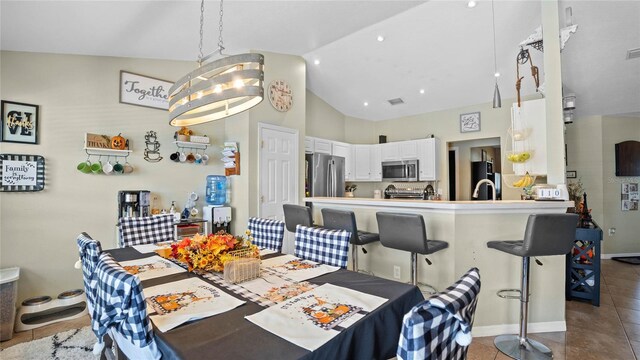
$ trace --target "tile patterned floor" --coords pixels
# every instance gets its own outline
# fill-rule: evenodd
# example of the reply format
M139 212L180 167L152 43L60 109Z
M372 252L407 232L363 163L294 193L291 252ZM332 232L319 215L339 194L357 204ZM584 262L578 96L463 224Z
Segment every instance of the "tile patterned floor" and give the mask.
M586 302L572 301L566 302L567 331L563 332L532 334L533 339L543 342L553 350L555 359L577 360L636 359L640 356L640 266L626 264L610 260L603 260L601 279L601 307L595 307ZM0 350L16 344L48 336L58 332L90 325L88 316L80 319L54 324L30 331L16 333L10 341L0 342ZM493 337L480 337L473 340L468 355L468 360L501 360L509 358L498 352L493 343Z
M567 331L563 332L532 334L532 338L542 342L551 348L554 354L554 359L578 360L633 359L640 357L640 266L627 264L611 260L602 260L601 287L601 307L594 307L590 303L578 301L566 301L566 311ZM473 339L468 355L468 360L510 359L497 350L493 344L494 337L482 337Z

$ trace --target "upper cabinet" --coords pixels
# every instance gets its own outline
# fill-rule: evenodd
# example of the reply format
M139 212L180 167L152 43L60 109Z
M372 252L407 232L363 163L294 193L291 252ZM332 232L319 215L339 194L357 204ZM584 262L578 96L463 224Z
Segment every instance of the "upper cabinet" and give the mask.
M316 138L314 140L314 153L332 154L332 141L324 139Z
M313 153L314 151L314 149L315 139L311 137L305 137L305 153Z
M331 144L331 155L339 156L345 158L345 180L349 181L353 180L353 176L352 145L347 143L337 142L333 141Z
M400 160L414 160L419 158L418 149L418 143L422 140L410 140L408 141L404 141L398 142L399 148L399 156Z
M417 144L417 151L418 155L417 158L419 161L418 165L419 169L419 181L431 181L438 180L439 173L438 171L439 147L439 140L434 138L429 138L427 139L416 140Z
M419 169L418 177L419 181L433 181L438 179L439 140L434 138L423 139L377 144L364 144L354 145L346 143L311 137L305 137L305 152L322 153L345 157L345 181L382 181L382 163L388 161L417 160Z
M400 155L399 150L400 147L398 142L390 142L392 143L388 143L380 144L381 150L381 160L382 162L387 161L396 161L400 159Z
M381 144L375 144L373 145L368 145L370 149L370 181L382 181L381 148Z

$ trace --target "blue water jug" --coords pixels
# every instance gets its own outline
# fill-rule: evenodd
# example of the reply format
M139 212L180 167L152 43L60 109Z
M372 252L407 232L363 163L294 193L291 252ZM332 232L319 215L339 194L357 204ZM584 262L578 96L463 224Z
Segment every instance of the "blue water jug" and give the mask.
M225 204L226 200L227 184L227 180L225 176L217 175L207 175L206 196L206 202L210 205L221 205Z

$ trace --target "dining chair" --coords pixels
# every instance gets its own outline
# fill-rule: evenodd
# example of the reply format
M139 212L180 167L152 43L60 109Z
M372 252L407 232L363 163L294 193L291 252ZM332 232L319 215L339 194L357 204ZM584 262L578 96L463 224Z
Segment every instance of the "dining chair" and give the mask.
M110 335L117 347L121 351L130 359L160 359L161 355L156 344L150 319L147 315L145 299L139 278L123 269L109 253L102 253L99 257L99 261L95 271L97 279L95 306L92 312L91 321L92 329L98 340L92 352L96 355L100 354L104 346L103 338L106 333Z
M123 217L119 219L118 225L120 237L119 246L124 247L154 243L174 240L174 218L172 214L159 215L144 217Z
M310 207L292 204L284 204L283 207L285 225L287 230L294 233L296 232L296 225L302 225L308 227L313 227L313 222L311 209Z
M301 225L297 225L295 233L295 256L328 265L335 266L346 269L348 260L348 246L351 233L344 230L332 230L321 228L314 228Z
M367 252L363 245L364 245L380 241L380 237L378 233L367 232L358 230L354 211L327 208L323 208L321 211L323 219L323 227L329 229L345 230L351 233L350 243L352 247L351 253L352 255L352 270L358 272L360 271L358 265L358 248L360 247L365 255Z
M76 267L79 268L81 267L83 272L83 278L86 300L87 298L87 309L90 315L91 314L95 303L95 292L97 281L96 277L94 276L96 268L98 264L99 257L102 251L100 242L92 239L87 233L83 232L78 235L76 242L78 247L80 260Z
M285 223L277 220L260 218L250 217L248 223L248 228L253 238L253 243L262 249L267 249L274 250L278 252L281 252L283 244Z
M475 311L481 286L479 270L473 267L455 283L442 292L437 294L415 306L411 311L404 316L402 328L397 351L397 358L403 360L466 359L468 347L472 339L471 333Z

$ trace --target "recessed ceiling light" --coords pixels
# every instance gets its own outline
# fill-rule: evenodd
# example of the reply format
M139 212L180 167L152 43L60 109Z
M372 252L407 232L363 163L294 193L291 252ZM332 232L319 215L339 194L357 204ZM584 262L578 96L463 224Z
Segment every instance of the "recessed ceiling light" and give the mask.
M501 73L497 72L493 75L496 77L500 77L500 74Z
M468 1L468 5L467 3L468 8L473 8L477 5L476 1L472 0Z
M385 38L381 35L378 35L377 37L377 41L382 42L383 42Z
M419 90L420 94L424 94L425 92L425 90L423 89L421 89Z
M317 65L321 64L320 63L320 60L316 59L315 61L314 59L314 64Z
M365 107L369 105L368 102L364 102L364 104L363 104Z

